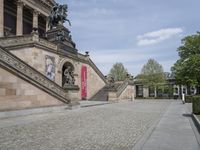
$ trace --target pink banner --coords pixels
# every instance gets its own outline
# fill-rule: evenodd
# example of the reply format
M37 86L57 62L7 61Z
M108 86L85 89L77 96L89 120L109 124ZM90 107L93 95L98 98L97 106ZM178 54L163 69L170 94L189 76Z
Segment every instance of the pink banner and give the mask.
M83 100L87 99L87 67L86 66L82 66L81 71L81 96Z

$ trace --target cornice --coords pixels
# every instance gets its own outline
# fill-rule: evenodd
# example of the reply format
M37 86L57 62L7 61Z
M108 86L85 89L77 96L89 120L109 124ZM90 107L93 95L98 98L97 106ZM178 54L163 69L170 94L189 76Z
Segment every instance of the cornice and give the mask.
M45 0L20 0L22 1L24 5L26 5L35 10L46 16L49 16L51 9L53 6L53 4Z

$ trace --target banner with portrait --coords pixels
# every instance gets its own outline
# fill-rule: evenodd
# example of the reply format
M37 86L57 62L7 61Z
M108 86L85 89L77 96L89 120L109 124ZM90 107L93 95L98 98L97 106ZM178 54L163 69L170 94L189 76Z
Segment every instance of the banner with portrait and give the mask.
M55 57L50 56L46 55L45 58L45 73L46 77L53 81L55 81Z

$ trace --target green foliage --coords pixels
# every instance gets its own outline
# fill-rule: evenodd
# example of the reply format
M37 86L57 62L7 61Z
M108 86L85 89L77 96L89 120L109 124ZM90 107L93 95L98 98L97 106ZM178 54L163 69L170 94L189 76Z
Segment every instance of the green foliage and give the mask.
M192 85L199 85L200 83L200 33L198 32L197 34L185 37L186 38L182 39L182 44L178 49L178 51L180 58L174 65L172 68L172 71L175 76L176 80L179 84Z
M185 96L185 103L192 103L193 99L193 96L191 95L187 95L189 96Z
M170 86L168 85L164 87L164 93L167 94L173 94L173 90L174 90L172 86Z
M147 64L144 65L141 71L141 74L138 76L141 81L144 85L153 86L158 84L161 83L165 82L165 78L162 65L161 65L156 61L153 59L149 59L147 63Z
M192 104L193 109L193 113L199 115L200 115L200 96L193 96L193 106Z
M200 32L197 32L197 34L188 36L183 39L182 40L182 44L178 49L178 51L180 58L185 60L186 59L190 56L193 55L200 54Z
M109 77L113 77L115 81L122 81L126 79L127 77L128 72L126 68L124 67L122 63L115 63L110 71L109 75L107 76Z

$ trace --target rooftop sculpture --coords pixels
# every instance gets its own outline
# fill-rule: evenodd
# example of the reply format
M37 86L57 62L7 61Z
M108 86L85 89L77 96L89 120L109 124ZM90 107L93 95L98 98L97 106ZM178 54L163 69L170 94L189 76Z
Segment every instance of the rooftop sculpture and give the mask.
M52 8L50 16L49 15L48 20L49 24L48 24L50 28L51 29L58 26L59 25L63 25L64 22L67 21L71 27L71 24L69 20L67 18L68 6L67 4L61 5L60 6L57 2L56 5Z

